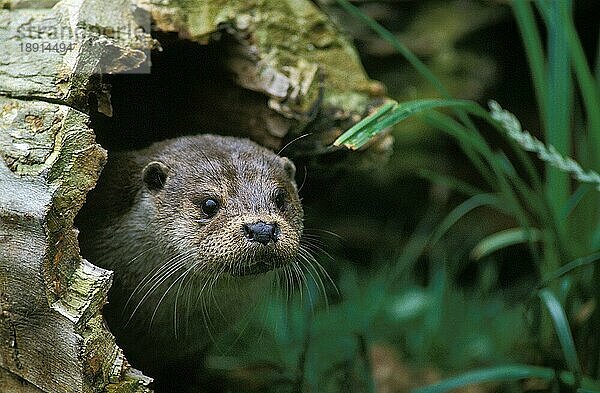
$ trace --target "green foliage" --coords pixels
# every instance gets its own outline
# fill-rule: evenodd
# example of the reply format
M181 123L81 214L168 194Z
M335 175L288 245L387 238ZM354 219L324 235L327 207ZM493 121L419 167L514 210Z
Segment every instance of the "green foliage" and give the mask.
M474 105L468 101L454 100L417 100L404 103L388 102L384 104L373 113L362 120L348 130L333 142L335 146L343 145L354 150L358 149L366 144L372 137L386 129L415 114L426 110L441 107L454 107L456 108L464 106L471 107Z
M435 109L443 106L453 107L458 114L459 120L433 110L427 99L398 104L399 108L414 108L413 112L399 109L373 113L374 122L359 123L337 141L366 143L367 139L391 124L386 119L402 120L409 115L420 113L427 123L454 138L492 191L481 191L459 179L429 172L427 177L471 196L446 217L429 239L434 246L454 224L474 209L483 205L511 218L519 225L515 228L506 229L483 238L470 254L479 260L499 250L526 242L537 267L539 276L547 279L541 285L550 286L537 292L548 311L547 315L538 302L533 315L541 348L551 348L554 345L553 329L555 330L565 359L565 365L575 377L572 384L578 388L582 372L566 311L583 298L592 298L598 304L600 294L599 265L593 265L599 259L600 193L588 192L589 187L580 187L574 193L567 175L570 174L580 182L591 183L600 190L600 177L596 171L600 157L600 108L598 81L594 80L572 21L572 1L563 2L536 1L534 4L547 29L546 54L530 3L519 0L512 2L514 14L521 31L530 66L545 136L545 143L522 130L518 120L492 101L490 105L492 112L489 117L475 106L462 102L459 104L452 100L436 100ZM553 379L554 372L525 366L506 367L502 366L466 374L421 391L446 391L452 388L480 381L522 379L528 372L541 372L540 378ZM395 38L344 0L337 3L364 21L384 39L392 43L426 79L432 82L442 96L450 97L438 81ZM483 118L501 132L510 148L510 151L491 145L465 116L465 112ZM591 346L581 346L588 363L585 368L594 378L599 378L598 351L600 349L600 333L591 328L582 342L591 342ZM574 128L588 129L582 146L585 153L578 159L592 169L586 172L575 159L564 158L574 151L571 145ZM563 277L581 266L594 266L593 279L579 277L576 281ZM572 109L576 105L575 94L581 94L586 116L573 126ZM538 154L538 158L548 164L544 178L536 172L532 159L520 149ZM597 307L588 324L600 323L600 312ZM559 288L568 288L562 291L561 302L551 292ZM586 228L575 233L569 228ZM563 279L562 284L552 280ZM404 114L398 117L396 110ZM580 257L568 262L574 256Z
M516 117L509 112L502 109L498 103L491 101L490 104L492 111L491 115L493 119L501 123L510 138L514 140L525 150L531 152L536 153L539 159L562 172L570 174L577 180L584 183L592 183L600 192L600 175L596 172L592 170L585 172L580 165L574 160L570 158L566 158L552 145L547 146L528 132L522 130L520 123Z
M568 368L576 375L581 375L582 373L570 328L563 307L553 294L549 289L543 289L539 291L539 296L546 306L552 318L565 358Z
M298 298L289 305L277 296L270 297L263 312L244 329L246 336L244 340L225 338L219 346L224 353L245 354L237 357L222 355L211 358L209 364L212 369L221 371L248 368L260 363L270 370L267 377L278 384L260 391L281 392L314 391L323 392L374 392L370 361L371 354L365 343L393 343L400 346L410 357L423 364L433 359L446 369L457 370L483 363L523 361L506 355L517 348L532 345L521 339L515 342L513 335L520 331L520 337L526 337L526 329L521 317L523 309L508 309L499 297L488 297L484 294L479 298L466 297L447 285L447 276L440 262L439 268L432 273L431 283L425 287L412 285L390 286L390 271L379 272L374 275L362 274L355 270L346 270L338 280L339 290L343 298L326 308L322 303L311 304L305 295L302 303ZM313 282L309 288L316 297L318 292ZM248 337L249 332L260 332L258 337ZM245 391L241 386L234 391ZM402 281L411 281L405 276Z
M552 391L592 392L600 390L600 233L600 84L592 72L574 26L571 1L513 1L510 6L521 33L530 68L544 137L537 137L523 130L518 120L493 100L488 111L475 102L454 99L438 78L392 34L345 0L336 2L390 44L436 89L441 98L386 102L340 136L334 144L357 150L375 135L412 116L454 140L470 163L471 176L468 181L451 172L421 167L413 171L430 182L460 195L452 209L444 214L433 202L392 259L388 254L382 263L368 261L373 270L361 269L338 257L331 268L340 293L332 293L329 308L317 300L319 292L317 282L309 283L302 298L289 305L276 296L270 299L261 318L250 321L246 331L261 331L259 340L238 340L230 353L245 353L232 364L228 357L216 357L211 364L215 370L247 368L258 363L269 365L273 392L375 392L371 347L385 344L405 356L412 367L440 369L456 376L412 392L444 392L472 384L489 383L506 385L505 391L521 391L516 381L539 378ZM510 265L529 264L535 271L525 280L519 296L511 301L497 289L500 254L510 255ZM461 268L474 260L477 267L470 292L458 287ZM464 227L476 223L487 227L487 235ZM589 317L580 317L586 306L592 310ZM520 253L511 254L519 245L525 250ZM458 238L458 232L469 234L468 238ZM538 169L539 163L546 164L542 174ZM577 147L570 143L579 138Z
M477 384L485 382L506 381L519 380L529 378L539 378L545 380L551 380L555 378L555 374L553 370L545 368L535 367L524 365L508 365L473 371L469 372L453 378L450 378L438 384L420 389L413 390L413 393L438 393L449 392L457 388L473 384Z
M522 228L512 228L498 232L497 232L481 240L472 250L471 255L474 259L479 260L493 253L494 252L516 244L537 241L540 237L538 230L526 230Z

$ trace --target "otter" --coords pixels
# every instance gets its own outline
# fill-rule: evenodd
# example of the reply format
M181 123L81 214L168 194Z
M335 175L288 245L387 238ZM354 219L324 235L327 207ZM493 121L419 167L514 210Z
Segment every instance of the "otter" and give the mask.
M77 220L82 255L95 264L114 271L113 283L104 313L108 325L131 364L153 377L169 379L183 370L193 374L200 367L203 352L211 342L211 335L228 328L252 309L251 305L266 294L280 273L291 277L300 271L297 260L303 228L303 210L294 178L296 169L291 161L246 139L205 134L172 139L156 143L145 149L111 154L95 189L88 194L88 199Z

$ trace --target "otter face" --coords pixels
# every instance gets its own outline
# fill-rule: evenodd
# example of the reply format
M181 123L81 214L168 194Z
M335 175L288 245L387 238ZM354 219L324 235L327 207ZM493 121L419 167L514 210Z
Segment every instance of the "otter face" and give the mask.
M291 161L249 141L233 138L204 135L198 137L180 138L174 146L167 146L143 168L142 176L144 187L141 194L156 206L151 212L156 216L147 218L158 234L157 243L168 239L168 244L159 245L173 251L176 256L171 263L178 263L195 274L217 278L225 274L233 276L254 275L294 264L298 253L303 227L303 211L294 178L295 168Z

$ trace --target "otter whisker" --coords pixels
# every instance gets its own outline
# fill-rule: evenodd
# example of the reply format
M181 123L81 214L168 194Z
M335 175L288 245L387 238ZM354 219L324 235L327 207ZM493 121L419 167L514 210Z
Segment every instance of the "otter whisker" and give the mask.
M298 286L302 294L302 287L306 288L307 296L308 296L309 304L312 306L314 303L311 292L306 275L302 269L300 264L296 263L292 264L292 265L298 277ZM301 302L302 300L302 295L301 297Z
M324 245L324 241L323 240L322 235L313 234L309 233L303 233L302 236L302 240L309 240L314 244L316 244L322 246Z
M127 308L129 304L136 294L144 287L154 280L150 278L162 274L163 270L168 270L171 266L168 264L161 264L163 265L158 265L151 269L139 282L132 292L127 300L123 309L123 314Z
M317 232L329 235L339 240L343 239L342 236L332 231L318 228L304 228L304 231L303 236L304 236L311 233L312 232Z
M233 341L230 345L231 346L235 345L242 337L246 330L250 325L251 319L249 316L258 312L258 307L264 304L264 298L266 293L264 291L259 302L257 302L251 307L254 307L243 314L242 318L236 326L240 328L238 333ZM259 332L259 341L262 336L264 329ZM268 290L272 289L271 285Z
M212 333L212 325L211 323L207 305L205 301L205 298L201 298L200 301L201 311L203 322L204 327L212 343L215 343L216 341Z
M292 265L290 265L286 267L286 283L287 299L289 300L293 295L295 290L294 281L294 275Z
M301 248L299 251L299 256L301 257L300 262L304 266L311 277L317 286L319 292L321 292L325 299L326 304L328 307L328 301L326 289L320 273L318 269L313 265L313 261L317 263L314 257L306 250ZM303 260L306 264L302 263Z
M313 305L312 293L309 286L308 282L308 278L305 273L302 267L301 263L294 263L293 265L295 269L298 273L299 279L298 285L303 287L305 288L309 298L309 302Z
M316 254L320 254L325 255L328 259L333 260L334 260L333 256L328 252L320 245L316 243L313 242L312 239L307 239L303 238L302 240L301 238L301 244L311 251L315 252Z
M275 272L276 279L272 282L271 281L270 290L275 290L275 295L276 297L280 297L281 296L280 289L280 284L281 286L280 279L281 281L280 273L280 269L276 269Z
M316 266L321 273L319 276L322 274L332 286L339 295L339 291L334 281L327 271L309 251L301 244L299 248L299 253L306 258L308 263L312 266ZM324 284L322 288L325 288Z
M136 260L143 255L147 254L149 252L154 250L159 247L159 245L155 245L151 247L143 250L143 251L137 254L137 255L127 262L128 265L135 261ZM145 243L144 246L146 245L150 245L152 243Z
M224 265L219 269L214 271L213 277L210 281L207 294L207 300L210 304L211 300L216 307L217 311L221 318L226 319L226 315L221 308L219 302L215 296L214 291L217 283L219 279L226 278L224 279L229 280L229 276L224 275L225 271L225 267ZM211 316L207 309L206 315L210 324Z
M303 180L299 188L298 187L298 192L300 192L304 186L307 179L307 174L308 172L306 166L304 166L303 169L304 169L304 173Z
M129 297L123 309L123 313L127 308L129 303L136 294L144 288L151 283L155 283L159 280L156 279L161 276L164 272L169 270L172 266L172 262L182 258L178 256L174 256L165 262L156 266L147 274L142 278Z
M281 285L283 285L284 295L285 295L285 299L289 299L290 294L289 293L288 279L289 281L288 272L288 267L286 266L281 269L283 276L281 279Z
M191 285L197 280L201 280L201 278L205 278L206 270L210 270L206 267L202 269L198 269L192 273L191 279L189 281L189 285L190 289L188 292L186 310L186 322L189 326L190 307L193 305L197 305L200 300L200 296L202 296L202 292L208 283L208 280L204 280L203 284L200 288L200 292L196 290L198 288ZM204 303L200 303L200 309L203 319L203 323L205 328L209 329L204 318ZM193 301L194 294L196 294L195 299ZM186 325L186 333L188 328ZM195 291L190 290L194 288ZM201 271L201 274L197 273ZM195 292L198 292L197 295Z
M161 304L164 299L168 294L173 287L175 285L191 271L194 267L194 265L191 266L191 267L186 270L181 274L171 283L167 289L162 295L156 305L152 314L148 328L150 329L153 323L156 314Z
M190 307L192 291L191 289L194 282L195 276L194 278L195 272L192 273L187 281L183 286L183 295L185 298L184 317L185 315L185 335L189 335L189 327ZM196 262L196 266L200 265Z
M195 303L200 305L201 314L204 327L208 334L210 338L211 342L216 342L213 336L209 317L208 316L208 311L207 306L205 302L205 299L202 294L204 290L208 284L208 280L206 280L203 285L196 297Z
M155 290L159 287L170 277L177 273L182 266L183 268L183 264L172 267L170 271L161 278L161 280L152 285L152 286L141 298L133 309L126 323L126 326L131 322L138 311L148 298L153 294Z
M277 294L280 296L285 296L285 299L289 298L288 297L287 282L287 266L284 266L279 269L275 270L277 271L277 278L276 283L277 287L280 292Z
M311 133L307 133L302 135L301 135L293 139L289 142L282 148L276 153L279 156L284 150L295 142L301 139L309 136L313 134Z
M310 229L305 229L300 241L302 245L306 245L312 251L317 254L321 254L326 256L329 260L334 260L333 256L329 252L325 250L325 243L323 239L322 240L322 235L318 235L309 233ZM329 231L323 230L314 229L314 231L320 231L332 236L336 236L338 241L339 235Z
M180 270L180 268L184 267L186 260L185 258L181 258L175 263L169 264L170 270L168 269L158 278L146 292L140 300L132 312L129 318L128 323L129 323L135 314L148 297L167 280Z
M194 304L199 304L203 325L207 333L211 342L215 343L216 341L212 333L212 324L208 310L208 306L206 302L207 298L204 294L206 290L210 291L211 284L215 279L220 274L218 270L213 271L209 269L204 269L203 273L208 273L202 275L204 282L197 294ZM204 270L209 270L205 272ZM210 299L210 296L207 297Z
M303 289L301 285L301 279L297 276L297 272L295 268L296 264L290 264L289 268L290 278L290 285L292 296L294 295L296 291L300 291L300 297L302 300L303 296Z
M226 268L222 267L219 273L214 275L214 277L209 287L209 297L212 298L217 309L222 318L225 318L225 314L222 310L220 306L218 301L214 295L214 287L218 280L218 279L222 277L224 272ZM229 277L225 278L228 279Z
M133 291L132 295L143 289L150 284L156 282L159 277L165 273L165 270L168 270L171 266L176 265L181 261L189 258L192 254L190 251L188 254L176 255L158 265L151 270L151 273L147 274L140 282Z
M303 258L301 255L301 259L298 262L299 266L304 269L300 269L304 278L304 284L307 288L307 292L311 293L308 283L308 279L305 272L306 271L310 277L317 287L319 293L321 293L327 303L326 293L323 287L321 278L320 277L316 270L314 275L312 270L314 269L307 260L305 265L302 260ZM311 308L313 303L311 298Z
M187 262L194 255L188 254L181 257L173 258L165 263L166 269L160 269L153 275L149 279L145 280L145 283L138 289L140 290L150 285L143 297L151 294L163 284L167 280L175 273L181 268L184 267ZM135 295L138 291L136 291L131 295ZM140 302L144 301L142 299Z
M203 297L204 291L212 286L212 283L219 274L218 270L213 271L209 270L207 275L202 278L204 278L204 282L198 293L196 297L196 301L200 301Z
M175 336L177 339L178 335L178 303L182 286L184 287L184 292L185 290L185 286L184 284L187 277L190 272L194 269L195 269L199 262L195 262L191 267L191 268L186 271L182 280L181 280L176 293L174 303L174 310L173 314L174 320L173 319Z
M210 314L208 311L209 303L213 300L220 314L223 315L218 303L214 297L213 288L217 280L222 277L226 267L225 263L220 269L207 269L209 274L203 277L204 282L196 297L196 303L200 302L200 308L204 327L209 334L209 338L213 343L216 342L212 334L212 323Z

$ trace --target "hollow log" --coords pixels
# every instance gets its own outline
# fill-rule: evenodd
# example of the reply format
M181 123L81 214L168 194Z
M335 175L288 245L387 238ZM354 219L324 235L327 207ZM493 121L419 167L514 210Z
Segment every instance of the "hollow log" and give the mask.
M384 99L382 85L368 79L350 42L310 1L270 0L244 2L209 0L114 0L108 1L74 0L53 1L0 0L0 392L78 393L83 392L147 392L150 380L129 366L104 323L101 310L111 283L112 272L98 268L80 256L74 219L85 200L86 193L95 186L110 149L134 147L133 139L143 145L182 133L221 132L248 137L276 150L298 136L311 133L289 149L292 156L316 158L337 152L329 146L345 127L359 120ZM151 56L162 57L169 51L210 53L213 58L197 57L193 61L199 66L212 62L223 79L206 85L195 85L181 99L191 105L173 104L173 118L149 101L160 101L160 92L150 90L139 100L160 119L183 118L188 129L170 128L162 133L143 132L146 126L130 102L136 98L119 94L118 87L140 80L166 79L154 72ZM382 134L367 150L371 156L380 157L390 151L390 137ZM339 149L334 161L342 162L351 156ZM168 61L162 66L163 73L170 70Z

